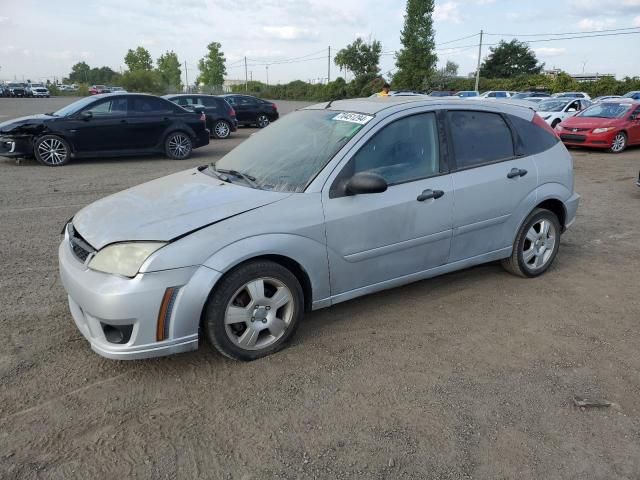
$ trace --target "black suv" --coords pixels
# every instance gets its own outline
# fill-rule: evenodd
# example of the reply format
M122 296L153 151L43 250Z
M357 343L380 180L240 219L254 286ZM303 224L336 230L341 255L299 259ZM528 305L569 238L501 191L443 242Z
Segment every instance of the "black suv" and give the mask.
M216 96L200 94L173 94L162 97L173 102L182 107L191 111L202 112L205 114L207 127L215 138L223 139L229 137L231 133L237 131L238 122L236 118L236 113L233 107L222 98Z
M186 110L165 99L150 95L138 94L101 94L79 100L53 113L24 117L0 123L0 156L11 157L34 157L41 163L48 166L59 166L67 164L71 158L94 157L110 157L164 152L170 159L188 159L193 149L209 144L209 132L206 128L204 115Z
M237 119L240 125L255 126L263 128L279 118L277 107L274 103L254 97L254 96L235 94L227 94L219 96L225 99L235 110Z
M14 97L25 97L27 94L25 84L12 82L7 84L6 87L9 93L9 96Z

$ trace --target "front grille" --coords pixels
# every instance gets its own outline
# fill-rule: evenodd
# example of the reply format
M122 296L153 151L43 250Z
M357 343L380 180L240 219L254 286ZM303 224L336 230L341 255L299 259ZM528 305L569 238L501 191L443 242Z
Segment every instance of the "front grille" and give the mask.
M578 143L583 142L586 140L586 136L582 135L568 134L561 134L560 136L563 141L578 142Z
M72 250L77 259L83 263L84 263L91 254L97 251L87 243L75 230L72 223L68 223L67 229L69 240Z

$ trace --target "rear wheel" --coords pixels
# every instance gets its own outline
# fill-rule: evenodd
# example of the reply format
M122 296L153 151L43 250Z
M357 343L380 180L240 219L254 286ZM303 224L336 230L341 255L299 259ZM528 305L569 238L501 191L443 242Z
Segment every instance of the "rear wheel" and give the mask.
M270 121L267 115L265 114L259 114L256 121L258 127L260 128L264 128L269 125Z
M619 132L615 136L609 151L613 153L620 153L626 149L627 143L627 135L623 132Z
M53 167L66 165L70 159L70 148L68 143L60 137L53 135L44 135L44 136L37 138L34 144L34 154L37 160L44 165Z
M214 123L213 129L213 133L216 138L221 139L225 139L229 137L231 132L230 125L225 120L219 120Z
M247 361L254 360L273 353L283 348L293 335L303 315L304 306L302 289L297 279L288 269L272 261L258 260L241 266L226 275L216 287L207 304L204 317L204 328L207 338L219 352L232 359Z
M192 141L188 134L178 131L180 132L174 132L168 135L165 141L165 152L167 156L172 159L182 160L189 158L192 152Z
M522 277L535 277L544 273L552 264L557 254L559 248L561 227L557 217L552 211L537 208L531 213L520 229L514 243L512 255L502 261L503 267L509 272Z

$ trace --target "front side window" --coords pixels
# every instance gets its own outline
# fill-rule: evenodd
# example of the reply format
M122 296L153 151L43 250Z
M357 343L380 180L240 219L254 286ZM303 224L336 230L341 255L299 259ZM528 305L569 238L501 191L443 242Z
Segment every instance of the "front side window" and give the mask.
M449 111L447 115L450 128L457 169L463 169L514 157L514 148L511 132L504 120L499 114L487 112L469 111Z
M99 102L89 107L86 111L91 112L93 116L98 117L127 115L127 98L116 98Z
M195 97L178 97L173 101L177 104L181 106L187 106L194 105L198 103Z
M334 184L335 188L339 188L341 182L346 181L357 173L366 172L376 173L384 178L389 185L397 184L425 178L438 174L440 166L439 157L439 144L436 118L434 113L423 113L399 119L385 126L372 137L351 159Z

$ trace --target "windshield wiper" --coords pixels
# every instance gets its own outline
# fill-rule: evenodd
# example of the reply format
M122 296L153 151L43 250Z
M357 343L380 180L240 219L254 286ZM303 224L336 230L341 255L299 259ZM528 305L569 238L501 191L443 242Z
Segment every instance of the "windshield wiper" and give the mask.
M242 179L253 188L257 189L261 189L256 182L256 178L246 173L231 169L218 169L215 164L211 164L210 166L215 174L220 178L231 183L232 183L226 174L229 174Z

